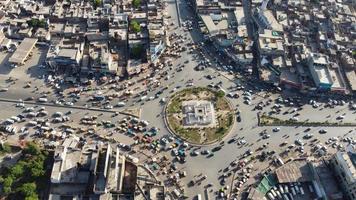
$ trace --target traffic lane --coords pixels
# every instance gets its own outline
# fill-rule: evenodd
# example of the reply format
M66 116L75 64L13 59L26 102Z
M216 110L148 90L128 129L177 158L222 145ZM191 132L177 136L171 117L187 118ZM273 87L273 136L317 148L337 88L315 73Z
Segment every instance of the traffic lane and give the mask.
M111 113L105 113L98 111L83 111L74 109L57 107L49 107L43 106L45 107L45 111L47 111L48 115L44 117L36 117L38 118L47 119L48 117L51 127L58 129L63 123L52 123L52 119L53 119L52 115L56 112L60 112L64 114L70 110L71 114L66 115L70 117L69 121L65 122L65 124L70 126L74 128L80 127L87 128L91 128L95 129L98 134L105 135L113 133L112 137L116 138L126 144L130 144L133 143L133 139L125 134L117 133L111 128L93 127L81 124L80 121L84 116L98 116L98 122L102 121L111 121L117 125L120 120L127 116L119 114L115 116ZM24 114L24 109L15 106L15 104L11 103L4 102L0 102L0 107L12 108L10 109L3 109L2 114L2 120L21 114ZM26 122L16 123L12 125L15 126L20 130L23 127L28 127L26 125L30 120L34 120L37 118L26 118ZM7 140L16 144L19 140L20 133L17 133L13 135L8 135ZM35 139L31 136L36 132L33 128L29 127L30 132L26 139L32 140ZM31 106L35 108L35 111L40 109L42 106ZM88 142L94 139L92 139L87 137L83 137L88 139ZM82 134L76 134L79 136L85 136Z
M233 161L240 158L241 155L246 151L250 149L255 152L257 148L268 142L269 144L267 150L274 150L278 153L282 152L286 149L279 146L282 142L286 141L290 144L294 144L295 139L300 139L305 142L309 143L305 146L306 152L310 151L310 145L309 147L310 140L306 140L302 139L298 133L302 130L296 129L291 131L290 129L283 129L279 132L271 134L271 138L266 140L253 141L258 137L259 132L263 131L264 127L258 127L253 131L241 131L239 135L247 140L248 144L241 147L234 144L225 144L223 148L220 151L216 152L214 157L207 160L204 156L188 157L186 166L184 169L189 171L188 180L194 178L194 175L201 173L206 174L208 177L207 181L204 182L205 184L210 182L214 184L216 188L214 189L219 189L219 184L218 177L222 174L219 171L226 167ZM326 134L316 137L320 139L320 143L324 144L331 136L341 136L345 134L348 130L341 131L341 133L337 127L333 127L331 131L338 131L337 134ZM266 169L269 165L269 160L258 164L254 173L261 172L261 169ZM195 188L188 188L188 193L195 194L203 189L202 186ZM287 132L291 137L283 139L283 135ZM215 162L211 162L212 158ZM209 165L209 168L205 167Z

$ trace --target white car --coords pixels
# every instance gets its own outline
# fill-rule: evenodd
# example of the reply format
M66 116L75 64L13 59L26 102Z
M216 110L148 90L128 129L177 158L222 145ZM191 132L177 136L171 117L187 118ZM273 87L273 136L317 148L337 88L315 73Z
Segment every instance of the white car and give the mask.
M65 105L70 106L72 106L75 105L71 102L66 102Z
M111 105L107 105L103 107L106 109L113 109L113 106Z
M47 98L39 98L38 101L42 103L44 103L48 101Z
M16 64L11 64L10 66L13 68L17 68L19 66Z
M124 102L118 102L117 106L120 107L122 107L126 105L126 103Z
M5 92L9 90L8 88L2 88L1 87L0 92Z
M297 117L292 117L291 120L294 121L299 121L299 118Z

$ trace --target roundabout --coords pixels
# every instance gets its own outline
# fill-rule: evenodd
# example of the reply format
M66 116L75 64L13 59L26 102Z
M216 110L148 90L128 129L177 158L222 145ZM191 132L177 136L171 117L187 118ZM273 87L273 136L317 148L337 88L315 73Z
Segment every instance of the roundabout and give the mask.
M174 94L167 103L164 111L166 124L169 130L178 137L189 143L199 145L205 145L214 143L220 141L229 133L235 122L235 116L230 103L225 97L225 93L221 90L217 91L202 87L195 87L193 88L188 88L180 91Z

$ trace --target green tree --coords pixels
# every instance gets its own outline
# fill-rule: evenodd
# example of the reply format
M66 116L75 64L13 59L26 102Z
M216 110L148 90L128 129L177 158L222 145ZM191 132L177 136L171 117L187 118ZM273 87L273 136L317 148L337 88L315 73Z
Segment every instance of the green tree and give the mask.
M225 92L221 90L220 89L217 93L217 97L219 97L220 98L225 96Z
M37 188L35 183L33 182L31 183L26 183L20 186L17 190L19 192L24 196L26 197L35 196L36 194L36 188Z
M138 8L141 4L141 0L132 0L132 4L134 8Z
M32 19L28 21L27 22L29 26L37 28L38 27L42 27L42 28L46 27L46 22L43 18L42 20L36 19Z
M138 44L134 45L131 49L131 54L132 58L138 59L140 58L142 54L143 48L141 44Z
M93 5L94 9L95 9L101 5L101 0L93 0Z
M139 23L135 20L132 20L130 24L130 28L133 32L137 33L141 31L141 27Z
M24 166L22 164L18 163L17 164L13 166L10 170L10 176L14 177L16 179L20 177L24 174Z
M13 178L10 176L6 177L3 181L3 190L4 194L8 194L11 193L11 187L13 183Z
M38 200L39 199L37 194L33 194L35 195L25 197L25 200Z
M0 148L2 152L8 153L11 152L11 146L7 143L3 143L5 144L1 145L1 148Z
M43 162L33 162L29 165L29 169L32 177L33 176L35 178L40 177L38 176L43 176L45 173L45 171L43 167Z
M26 147L23 151L24 154L27 155L25 154L34 155L39 155L41 152L40 148L33 142L29 142Z

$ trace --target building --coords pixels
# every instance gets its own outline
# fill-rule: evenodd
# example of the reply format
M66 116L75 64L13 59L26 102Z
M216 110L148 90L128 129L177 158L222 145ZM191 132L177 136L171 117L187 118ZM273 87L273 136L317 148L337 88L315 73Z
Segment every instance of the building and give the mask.
M61 145L57 146L54 152L54 161L51 173L50 182L50 193L48 199L52 200L71 199L95 199L106 200L121 199L134 200L136 196L150 197L149 194L159 194L155 196L157 200L164 200L164 187L147 174L147 169L142 166L136 165L134 158L127 157L121 154L118 148L112 149L110 144L82 144L77 137L73 136L65 139Z
M72 46L70 46L58 45L50 48L47 54L47 57L46 62L49 67L49 69L53 71L53 72L67 74L67 75L71 75L79 73L80 69L80 64L82 59L83 45L78 43L76 45L74 42Z
M333 84L333 80L332 80L328 66L329 62L328 61L328 57L325 55L313 53L312 52L309 56L308 61L308 66L313 80L318 90L330 90Z
M24 64L26 59L27 59L36 43L38 39L34 38L25 38L17 48L17 49L14 53L9 59L9 63L20 64L20 65Z
M212 103L208 101L196 101L192 100L190 101L186 101L182 102L183 114L184 114L183 121L183 126L188 127L214 127L216 126L215 117L215 111Z
M263 176L256 188L250 188L247 199L255 200L272 199L278 199L276 193L284 197L282 199L303 199L334 200L344 200L343 195L334 178L332 170L322 161L309 161L307 158L289 159L284 163L282 158L278 157L274 157L274 162L279 164L280 166L273 171Z
M355 147L353 146L349 146L348 151L344 152L337 152L330 161L330 163L333 168L336 175L337 179L341 186L344 192L344 193L349 200L353 200L356 199L356 154Z

